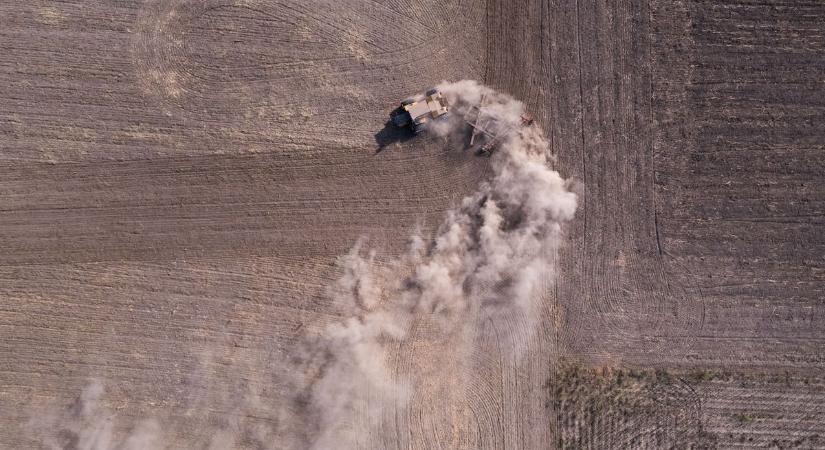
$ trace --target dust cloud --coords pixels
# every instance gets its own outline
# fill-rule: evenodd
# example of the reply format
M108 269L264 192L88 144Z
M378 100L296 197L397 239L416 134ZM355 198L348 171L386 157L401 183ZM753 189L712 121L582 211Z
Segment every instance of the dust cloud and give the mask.
M89 383L71 406L67 409L37 414L28 423L29 432L39 436L43 447L50 450L138 450L162 448L162 432L159 423L152 419L142 421L132 428L125 437L117 438L114 430L116 415L103 403L104 386L100 381L94 380Z
M496 327L498 346L517 359L524 351L537 326L541 297L554 278L554 259L562 238L562 225L573 218L577 200L567 181L550 168L547 142L538 126L522 126L523 103L470 80L439 85L452 107L449 119L433 124L431 132L448 143L465 143L470 129L463 118L477 117L489 133L502 135L490 157L492 176L450 211L432 237L412 235L408 251L395 260L378 262L362 241L339 261L344 274L329 290L329 296L346 310L349 317L325 328L320 335L310 336L288 364L295 392L281 413L292 432L277 432L269 448L295 448L330 449L369 448L384 429L395 426L396 412L405 410L416 390L454 375L437 367L426 373L413 373L394 364L400 352L410 352L410 342L424 330L447 350L447 358L459 366L475 351L490 326ZM82 450L150 448L167 448L157 422L144 422L125 441L116 442L112 436L110 415L94 405L103 388L94 384L82 394L80 403L69 414L54 418L60 429L68 429L75 448ZM49 442L46 448L64 448ZM238 444L230 438L228 447ZM484 101L481 113L476 108Z
M502 136L490 160L494 176L449 212L429 245L419 236L413 237L409 253L385 270L370 262L372 256L360 257L358 247L345 259L345 272L335 299L350 305L355 313L351 318L327 330L324 348L328 349L329 364L314 386L312 400L319 417L319 431L313 449L364 448L363 429L352 426L355 414L365 419L368 428L382 429L382 418L403 407L416 384L404 374L393 373L387 366L389 350L403 344L415 322L435 322L434 333L457 336L449 350L459 359L473 350L478 335L491 323L511 334L497 337L506 350L519 358L536 326L538 303L546 283L554 279L553 259L562 237L562 224L572 219L576 208L576 198L566 181L548 166L548 145L539 128L522 126L523 103L470 80L439 85L451 105L451 117L430 127L435 134L452 141L463 141L468 130L464 117L477 118L492 135ZM451 376L437 371L436 376ZM484 101L482 111L475 109Z

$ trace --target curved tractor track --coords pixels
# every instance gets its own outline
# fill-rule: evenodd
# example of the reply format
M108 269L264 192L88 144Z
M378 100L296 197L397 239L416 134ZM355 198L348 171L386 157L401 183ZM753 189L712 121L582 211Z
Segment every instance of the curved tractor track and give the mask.
M822 299L825 292L825 199L823 141L825 42L821 30L825 9L819 2L660 0L603 1L359 0L151 0L0 3L0 361L0 441L10 448L84 448L84 430L107 423L112 442L153 437L160 426L171 448L280 448L279 443L311 442L312 431L289 420L306 414L282 376L294 347L347 314L327 293L341 273L335 261L363 237L378 268L402 252L413 231L432 232L449 208L489 176L489 160L445 147L433 139L407 139L386 126L387 115L400 99L446 80L475 79L524 101L547 135L558 171L576 181L579 207L557 261L559 279L546 282L538 334L517 362L492 331L466 368L462 385L419 386L404 413L391 418L381 433L363 435L364 448L538 449L553 444L577 448L787 445L822 447L825 355ZM591 397L625 391L608 387L616 378L588 374L580 389L566 385L568 366L658 369L657 376L638 376L640 409L625 417L587 410ZM453 364L420 326L387 362L392 371L426 373L435 366ZM623 406L607 396L596 403Z

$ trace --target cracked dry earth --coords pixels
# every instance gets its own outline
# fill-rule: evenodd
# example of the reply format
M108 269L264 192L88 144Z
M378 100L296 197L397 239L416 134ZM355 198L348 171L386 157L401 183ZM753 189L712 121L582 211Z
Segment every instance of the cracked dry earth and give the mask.
M341 275L335 261L363 237L380 255L375 264L402 253L411 232L436 228L448 209L490 175L489 160L446 148L431 138L403 140L384 129L387 114L401 98L445 80L475 79L524 101L547 135L558 171L577 182L580 204L542 301L539 332L518 364L492 342L485 357L475 362L468 405L446 409L438 396L416 400L419 409L397 417L391 428L363 436L363 446L388 449L693 448L825 448L825 90L825 4L819 1L559 0L114 1L0 2L0 424L0 448L46 447L33 421L71 406L92 378L103 382L102 407L114 436L126 435L142 417L158 418L171 448L279 448L277 432L265 444L245 436L214 440L205 430L271 429L284 386L272 377L274 368L303 337L340 320L345 312L327 297L327 288ZM83 448L76 439L62 439L62 448ZM251 391L256 400L238 407L238 399Z

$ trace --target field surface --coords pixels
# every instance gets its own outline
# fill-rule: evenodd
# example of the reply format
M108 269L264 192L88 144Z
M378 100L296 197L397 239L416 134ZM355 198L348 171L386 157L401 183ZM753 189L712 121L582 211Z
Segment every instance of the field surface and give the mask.
M825 448L825 43L825 3L820 1L562 0L205 0L0 2L0 425L0 448L34 448L45 444L36 424L70 406L92 378L106 386L102 401L116 436L125 435L143 417L159 417L173 448L281 448L273 411L286 394L271 374L301 338L343 318L326 290L341 274L336 262L362 237L378 253L377 264L402 252L413 230L434 231L448 209L489 176L489 160L426 138L409 139L386 127L387 115L400 99L445 80L475 79L524 101L550 139L556 169L575 182L580 204L558 260L558 280L548 283L538 336L517 365L491 342L489 354L474 363L463 407L446 409L438 391L421 390L390 430L363 436L363 446L390 449L705 448ZM412 358L400 353L391 364L423 371L445 357L428 354L425 338ZM75 437L62 435L56 449L84 448Z

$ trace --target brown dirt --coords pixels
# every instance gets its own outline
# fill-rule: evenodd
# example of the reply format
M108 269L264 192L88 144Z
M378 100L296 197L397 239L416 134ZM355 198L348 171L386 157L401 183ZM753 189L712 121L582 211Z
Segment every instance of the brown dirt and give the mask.
M386 255L398 254L413 228L433 229L446 209L485 177L488 162L421 138L392 144L393 136L379 133L397 100L446 79L475 78L524 100L550 138L560 172L580 181L581 206L560 259L560 280L547 291L541 336L518 368L505 368L508 355L493 351L473 368L468 404L456 411L443 406L437 394L413 402L419 410L398 419L383 448L541 448L591 435L584 448L620 448L656 421L677 420L680 426L642 436L646 445L806 448L823 448L821 371L825 368L825 259L824 131L825 7L821 2L660 0L496 1L217 1L151 0L3 3L0 8L0 359L0 439L11 448L31 448L37 437L21 431L34 410L70 404L91 376L107 381L107 405L119 416L118 433L139 416L163 417L179 447L203 446L203 428L271 424L267 402L276 403L284 394L272 381L272 367L303 334L341 317L323 293L337 274L334 263L361 235ZM687 385L665 395L690 404L657 403L659 379L637 381L644 395L631 402L629 427L602 418L586 426L563 422L572 412L558 395L571 389L561 358L586 367L657 368L681 375ZM253 390L261 404L238 413L234 396ZM688 377L696 370L731 374L709 380ZM586 368L583 385L603 386ZM608 407L592 417L611 417Z

